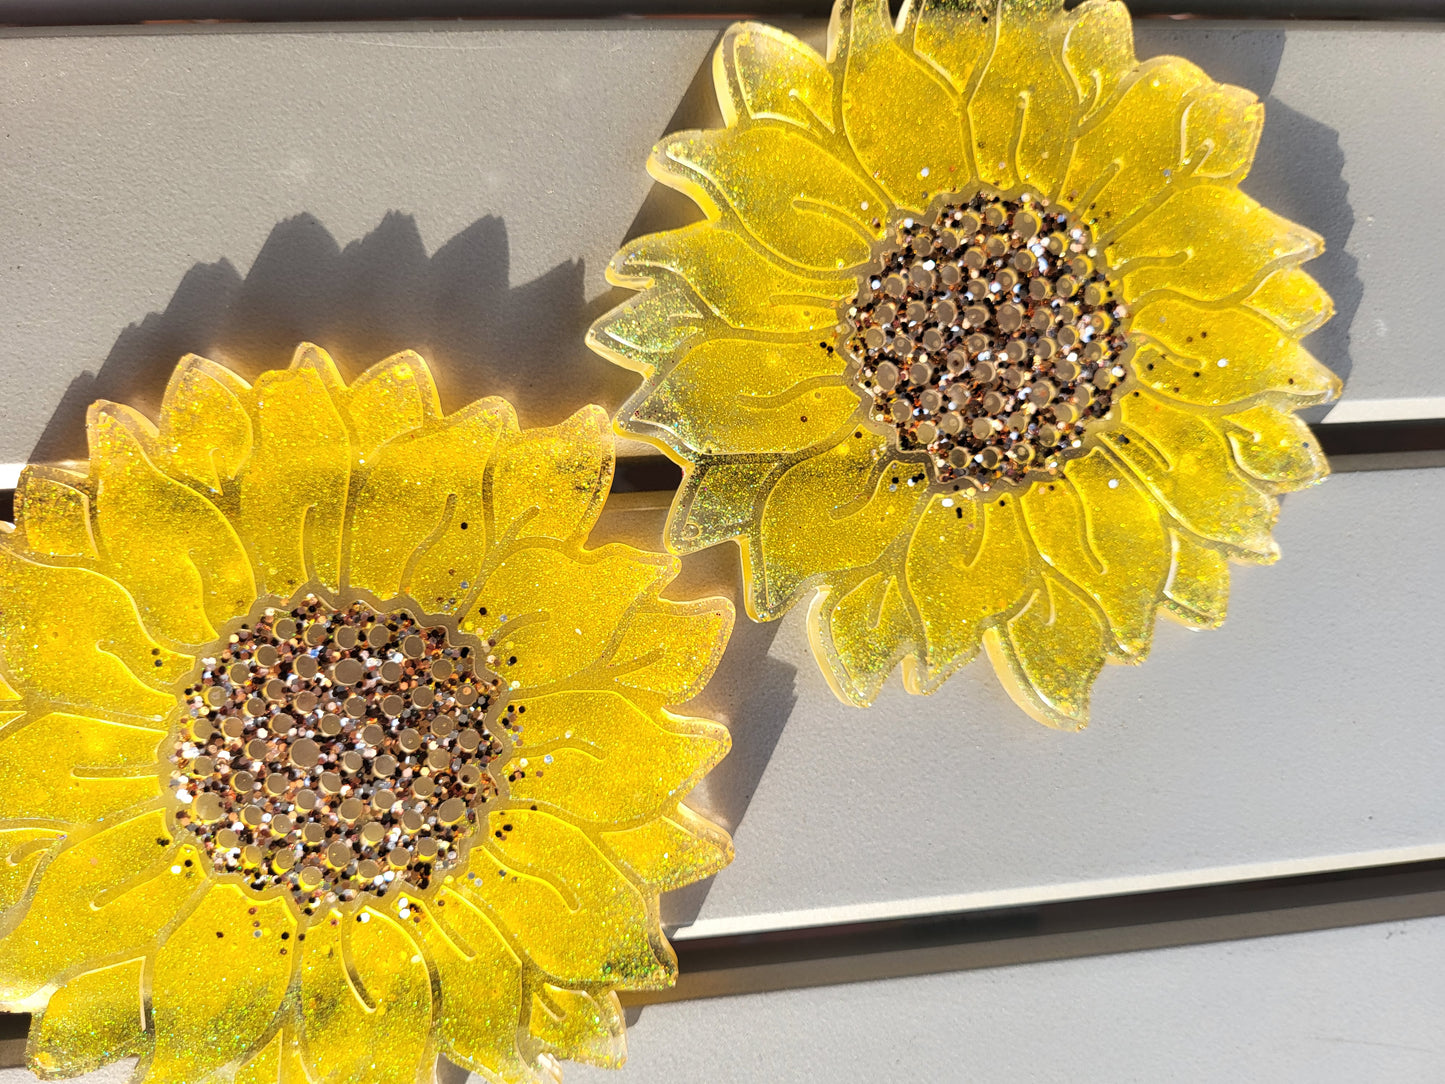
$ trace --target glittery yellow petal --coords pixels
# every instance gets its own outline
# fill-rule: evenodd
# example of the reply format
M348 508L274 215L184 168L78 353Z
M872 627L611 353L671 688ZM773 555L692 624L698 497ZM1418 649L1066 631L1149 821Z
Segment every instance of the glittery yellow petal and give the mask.
M1195 65L1177 58L1165 58L1145 65L1113 106L1081 136L1075 147L1070 171L1062 187L1063 199L1095 221L1101 235L1111 235L1143 209L1159 204L1179 188L1205 181L1236 182L1244 177L1253 158L1264 119L1264 108L1253 94L1241 88L1217 84Z
M1226 616L1229 581L1228 565L1225 556L1216 549L1200 545L1176 532L1171 532L1173 563L1163 602L1169 616L1193 628L1213 628L1222 624Z
M1322 402L1339 395L1340 380L1274 324L1242 307L1207 308L1173 298L1160 298L1142 307L1131 320L1131 336L1142 345L1132 364L1139 380L1165 397L1208 406L1241 402L1265 395L1283 397L1299 405Z
M758 23L738 23L727 29L713 59L714 79L725 121L730 127L743 118L786 120L807 129L831 132L836 129L833 78L822 56L790 34Z
M1018 501L1005 497L988 503L937 496L932 499L909 543L905 567L908 586L919 612L926 643L926 676L919 681L919 688L932 689L978 652L982 624L1019 609L1035 579L1037 562Z
M529 548L513 551L490 575L478 595L478 627L494 630L499 671L504 681L535 687L559 681L588 667L602 657L629 608L652 599L677 572L675 559L634 550L627 546L610 545L586 554L570 554L559 549Z
M27 721L17 721L0 733L0 819L38 819L76 826L106 818L156 796L161 762L157 752L163 734L155 729L53 712Z
M585 991L564 989L545 983L533 994L530 1031L557 1056L588 1064L618 1069L626 1059L625 1029L620 1004L615 993L610 992L595 996Z
M667 523L667 546L673 552L684 555L745 534L750 527L759 494L767 491L769 479L779 471L778 462L765 458L704 460L686 472Z
M439 397L426 362L414 351L402 351L367 369L344 393L343 401L356 441L354 451L363 463L382 445L400 435L442 416Z
M534 963L554 982L568 987L602 982L637 989L661 988L671 984L676 966L673 954L656 930L655 905L612 864L582 830L546 812L518 808L489 812L482 827L489 846L473 848L464 893L480 901L513 936L525 936Z
M355 498L349 535L350 553L347 575L350 585L386 598L405 591L433 610L458 591L460 582L473 579L485 554L488 535L485 508L486 467L512 411L503 401L488 399L474 403L437 425L399 437L384 446L374 458Z
M870 258L870 241L876 236L866 204L876 208L879 195L863 178L793 126L779 123L759 123L717 131L680 133L654 150L648 170L660 181L687 193L716 219L729 209L748 233L779 258L805 268L831 271L859 265Z
M1070 143L1074 129L1076 105L1075 88L1061 61L1062 41L1068 25L1059 3L1004 0L993 22L994 32L986 63L975 75L976 84L968 103L978 176L998 189L1026 185L1052 193L1066 169Z
M1100 620L1089 605L1062 586L1056 578L1046 575L1024 609L1004 625L988 629L984 639L997 674L1017 704L1035 719L1055 728L1076 730L1087 723L1089 694L1105 658L1105 635Z
M1294 414L1268 405L1260 405L1243 412L1227 415L1224 430L1234 451L1235 460L1244 473L1268 490L1278 492L1300 489L1321 481L1329 472L1329 467L1309 427Z
M441 996L436 1027L444 1056L473 1072L490 1073L506 1081L532 1079L519 1049L519 1006L523 1005L522 964L492 922L462 896L444 888L430 905L416 909L419 920L410 928L436 973Z
M63 838L63 834L58 828L16 827L12 828L0 828L0 911L7 910L18 902L27 890L35 874L38 865Z
M1329 319L1334 311L1333 302L1314 279L1298 268L1290 267L1271 272L1243 302L1245 306L1272 321L1285 330L1301 337L1316 329Z
M313 1084L302 1063L296 1040L290 1026L278 1031L265 1046L250 1056L238 1069L233 1084Z
M913 54L893 28L886 0L842 0L834 10L833 52L844 70L841 100L843 126L864 173L876 180L896 206L923 210L934 191L960 186L970 175L960 99L939 73Z
M991 56L997 28L996 15L998 0L921 0L916 4L909 4L910 9L916 7L918 12L913 24L913 50L939 70L958 93L967 95L977 83L977 77ZM969 132L966 112L963 117L965 138Z
M819 592L810 608L808 626L810 639L818 656L828 664L825 674L835 695L860 707L869 705L894 667L911 651L917 638L916 626L901 593L897 579L885 573L876 573L849 590Z
M669 432L678 446L698 454L725 448L737 454L794 452L830 438L859 411L860 399L843 381L838 358L815 341L782 342L759 339L712 338L697 344L670 373L623 408L619 416L631 427L635 422Z
M511 759L498 773L511 779L510 794L515 801L556 806L582 820L619 825L654 816L674 806L728 750L729 738L724 727L707 721L680 717L660 708L645 709L616 692L570 691L535 697L518 697L512 702L525 709L523 739L518 739Z
M1235 188L1218 185L1196 185L1175 193L1155 210L1136 222L1105 251L1113 267L1118 267L1123 296L1128 303L1140 303L1156 291L1167 291L1200 301L1218 301L1241 295L1255 288L1271 271L1312 258L1324 249L1320 238L1305 228L1275 215Z
M172 837L162 812L154 811L72 841L46 865L25 912L6 916L16 924L8 928L0 945L0 1003L9 1011L24 1011L44 987L78 966L125 958L146 950L174 917L184 912L195 889L206 884L197 849L189 845L171 846Z
M28 464L22 470L14 497L16 532L28 551L39 555L96 559L98 554L91 524L90 498L82 477L60 469Z
M156 1048L145 1080L157 1084L186 1084L236 1060L257 1042L268 1028L290 983L297 925L289 904L278 897L262 902L235 884L213 884L186 919L166 939L157 955L150 978L150 1004Z
M1237 558L1265 563L1277 558L1278 550L1270 535L1278 509L1274 500L1235 471L1233 451L1218 425L1204 416L1172 407L1146 394L1128 395L1119 407L1123 425L1102 437L1113 453L1145 484L1175 520L1197 536L1222 544Z
M431 988L427 967L415 942L397 922L378 909L368 907L344 916L337 911L308 926L300 964L301 1054L311 1076L328 1084L413 1084L431 1048Z
M1138 659L1148 652L1159 596L1171 566L1171 551L1166 529L1161 522L1157 504L1143 487L1102 451L1096 451L1068 463L1059 482L1035 485L1021 500L1030 532L1044 562L1094 600L1106 616L1112 635L1111 650L1125 658Z
M676 275L659 275L648 290L629 299L597 320L589 329L585 341L595 351L617 364L648 377L670 364L670 359L717 317L703 314L710 311ZM610 282L639 289L650 284L644 282L614 282L614 264L609 264L607 273Z
M780 615L801 593L827 575L870 565L909 528L911 515L926 497L926 487L918 483L916 466L885 461L886 445L881 437L858 430L830 449L791 467L776 481L759 512L757 534L750 541L751 581L748 599L749 614L758 620Z
M251 453L253 442L252 424L246 404L253 400L250 385L225 368L197 355L188 355L180 361L167 386L158 423L157 462L166 473L196 482L213 492L219 492L232 481Z
M219 626L249 608L256 598L256 587L248 555L226 517L202 495L160 472L146 453L149 423L135 412L115 404L97 403L91 407L88 422L91 474L96 510L95 533L107 556L107 571L130 592L148 629L162 640L193 646L215 638Z
M853 276L817 276L790 271L759 249L743 235L719 223L702 222L667 232L647 235L631 243L614 257L613 277L620 281L651 281L659 271L671 272L686 282L709 309L730 326L766 332L795 333L831 330L837 323L837 304L857 292Z
M256 447L239 479L240 495L239 530L254 555L258 578L269 593L286 596L312 578L334 590L340 579L342 529L352 460L348 432L328 389L340 379L334 376L334 364L322 350L308 345L299 348L291 370L264 372L255 385Z
M662 892L675 890L710 876L730 863L733 856L732 842L725 831L680 804L666 816L647 821L637 827L615 832L604 832L601 837L612 854L638 879L653 890Z
M191 668L193 658L168 651L146 634L131 598L114 582L85 569L50 567L30 562L0 542L0 660L7 678L22 689L55 705L112 717L118 715L158 721L176 704L170 687Z
M654 607L631 614L608 663L617 683L658 703L681 704L701 692L720 660L734 620L732 603L720 597L686 603L659 601Z
M581 540L598 520L614 474L613 440L606 412L598 406L585 406L560 424L510 433L502 442L496 455L492 480L493 536L503 543L514 538L538 537Z
M1117 89L1135 66L1131 21L1126 5L1120 0L1087 0L1075 10L1075 21L1067 31L1063 51L1064 66L1074 81L1076 94L1080 103L1080 122L1087 121L1103 106L1109 103Z
M43 1080L81 1075L125 1057L141 1054L149 1047L150 1039L146 1032L142 983L143 957L77 975L54 992L42 1013L32 1022L27 1062L32 1071Z

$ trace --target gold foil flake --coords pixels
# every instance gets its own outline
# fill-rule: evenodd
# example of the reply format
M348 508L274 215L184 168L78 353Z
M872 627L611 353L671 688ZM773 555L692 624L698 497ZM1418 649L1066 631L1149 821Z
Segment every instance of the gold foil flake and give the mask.
M552 1080L558 1058L599 1059L621 1023L586 1007L614 1005L616 988L666 985L675 967L658 922L657 893L715 873L732 855L727 835L678 804L728 747L722 727L668 712L704 687L732 623L727 601L670 602L660 596L678 570L674 559L615 545L593 552L584 544L612 477L612 442L601 410L589 407L558 427L521 431L508 404L492 398L445 416L424 361L397 354L347 385L325 352L303 345L289 369L265 373L254 386L202 358L182 360L156 423L114 403L90 414L97 460L65 480L68 497L38 483L17 493L18 530L0 536L0 694L10 721L0 733L0 765L13 781L0 805L0 832L11 836L0 959L0 1009L36 1013L29 1065L48 1079L139 1054L142 1080L430 1080L437 1053L504 1084ZM647 825L687 824L684 839Z
M671 134L652 152L648 172L700 205L704 221L629 241L607 268L610 282L642 292L593 324L588 344L643 379L614 421L619 432L654 443L684 465L684 482L668 516L666 544L678 554L736 539L743 551L749 615L768 621L806 600L810 642L830 685L844 701L866 706L897 667L909 692L930 693L984 648L1019 707L1053 727L1083 726L1092 684L1105 663L1141 660L1158 612L1209 626L1223 618L1228 559L1272 561L1276 494L1317 482L1328 469L1294 410L1333 398L1340 383L1300 345L1331 313L1331 300L1298 266L1321 251L1320 238L1264 209L1239 190L1263 126L1263 107L1249 91L1219 84L1179 58L1135 59L1127 10L1121 0L905 3L895 21L886 0L836 0L825 55L779 29L743 22L723 33L712 66L724 127Z

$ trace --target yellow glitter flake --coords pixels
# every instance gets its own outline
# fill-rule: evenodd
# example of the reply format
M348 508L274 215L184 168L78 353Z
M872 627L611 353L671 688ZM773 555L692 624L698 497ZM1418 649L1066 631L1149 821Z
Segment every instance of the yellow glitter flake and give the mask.
M1 797L0 1009L35 1013L28 1064L42 1078L68 1077L132 1055L151 1084L231 1078L251 1084L406 1084L435 1079L438 1055L494 1081L556 1081L559 1058L616 1066L626 1054L616 990L670 985L677 965L659 925L657 895L713 874L732 858L728 835L680 803L729 747L723 726L668 710L695 697L715 670L734 618L727 600L670 601L660 596L679 571L677 558L619 546L585 547L610 487L615 455L605 413L590 406L556 427L521 431L507 402L489 398L445 415L424 360L398 353L347 384L324 351L303 344L289 369L266 372L253 384L201 357L182 359L155 422L121 404L97 403L89 413L90 463L82 470L27 466L17 489L15 530L0 535L0 762L9 786Z
M1298 266L1322 251L1317 235L1266 210L1240 191L1263 124L1263 105L1177 57L1136 60L1126 7L1118 0L949 0L906 4L895 22L885 0L837 0L824 57L790 35L757 23L734 24L717 47L712 68L725 128L672 134L653 150L648 171L698 204L705 221L633 240L610 263L609 280L640 292L590 329L592 349L644 378L613 423L620 433L650 441L684 467L685 480L668 519L666 546L679 555L733 539L742 550L749 616L768 621L808 599L810 640L829 683L844 701L866 706L899 664L908 691L930 693L984 648L1018 705L1043 723L1072 730L1087 723L1090 689L1103 664L1142 661L1159 611L1199 628L1223 621L1230 561L1271 562L1277 494L1322 480L1328 468L1296 410L1337 396L1340 381L1300 346L1333 312L1329 297Z

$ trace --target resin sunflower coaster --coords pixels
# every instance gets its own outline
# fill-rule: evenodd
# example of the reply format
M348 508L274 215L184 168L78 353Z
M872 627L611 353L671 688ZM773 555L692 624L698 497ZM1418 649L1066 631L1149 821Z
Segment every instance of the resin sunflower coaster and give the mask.
M132 409L103 401L91 407L87 473L28 466L16 494L16 526L0 540L0 832L6 859L0 869L0 1002L7 1011L33 1011L28 1063L42 1077L71 1076L130 1055L149 1084L225 1079L244 1084L411 1084L432 1079L437 1053L494 1081L556 1080L558 1057L616 1066L625 1056L617 990L668 986L676 961L659 927L657 894L712 874L732 857L727 834L678 803L729 747L724 727L666 710L698 693L718 662L733 621L728 601L669 602L658 595L677 573L677 559L617 545L583 548L610 488L614 450L603 411L588 407L556 427L521 431L507 402L487 398L445 417L424 360L408 352L379 363L347 387L326 353L309 345L251 386L224 367L190 356L175 371L156 427Z
M769 621L810 596L809 630L821 667L842 699L866 706L899 661L909 691L930 693L982 647L1023 710L1051 726L1083 726L1091 687L1104 662L1138 662L1147 654L1157 610L1197 627L1224 619L1229 561L1272 562L1276 494L1321 480L1328 467L1294 410L1335 396L1340 383L1298 344L1331 315L1331 300L1298 266L1323 250L1316 235L1267 211L1239 190L1259 138L1264 109L1250 92L1216 83L1181 58L1136 61L1124 4L1091 0L1066 13L1061 0L972 0L907 5L895 28L884 0L839 0L825 58L789 35L756 23L732 26L714 54L714 78L727 128L675 134L654 150L648 170L702 207L706 221L632 241L609 266L610 281L644 291L593 326L590 345L646 379L617 417L618 430L654 442L686 469L666 530L669 549L682 554L735 538L742 549L749 615Z

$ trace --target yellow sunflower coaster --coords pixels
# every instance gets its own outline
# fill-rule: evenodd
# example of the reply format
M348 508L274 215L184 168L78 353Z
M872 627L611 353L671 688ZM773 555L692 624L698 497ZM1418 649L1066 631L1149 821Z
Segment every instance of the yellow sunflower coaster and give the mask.
M603 411L588 407L556 427L521 431L507 402L487 398L445 417L424 360L408 352L382 361L347 387L324 351L302 345L289 370L265 372L254 385L194 355L177 367L156 426L127 406L97 402L89 414L90 460L85 474L31 465L19 481L14 530L0 538L0 868L0 1002L7 1011L34 1011L28 1063L42 1077L67 1077L133 1055L147 1084L233 1079L240 1084L407 1084L432 1080L437 1053L494 1081L556 1080L559 1057L615 1066L625 1057L617 991L670 985L676 960L659 927L658 894L710 875L731 859L729 837L679 802L729 747L724 727L666 710L698 693L717 664L733 620L728 601L669 602L659 596L679 568L675 558L618 545L583 548L611 485L614 449Z
M900 660L909 691L930 693L984 646L1020 707L1051 726L1083 726L1092 684L1104 662L1138 662L1147 654L1157 610L1197 627L1224 620L1229 560L1272 562L1276 494L1321 480L1328 468L1295 409L1334 397L1339 381L1298 345L1332 313L1330 299L1298 266L1323 250L1316 235L1267 211L1240 191L1264 121L1260 102L1176 57L1137 62L1123 3L1091 0L1066 13L1061 0L960 0L906 5L895 27L884 0L839 0L825 58L788 34L755 23L733 25L714 54L714 78L727 128L675 134L654 150L648 170L701 206L706 221L629 243L608 268L612 282L644 291L593 326L590 345L646 379L616 419L620 431L652 441L684 466L686 476L668 521L667 546L679 554L738 539L752 618L772 620L809 595L812 645L837 694L865 706Z

